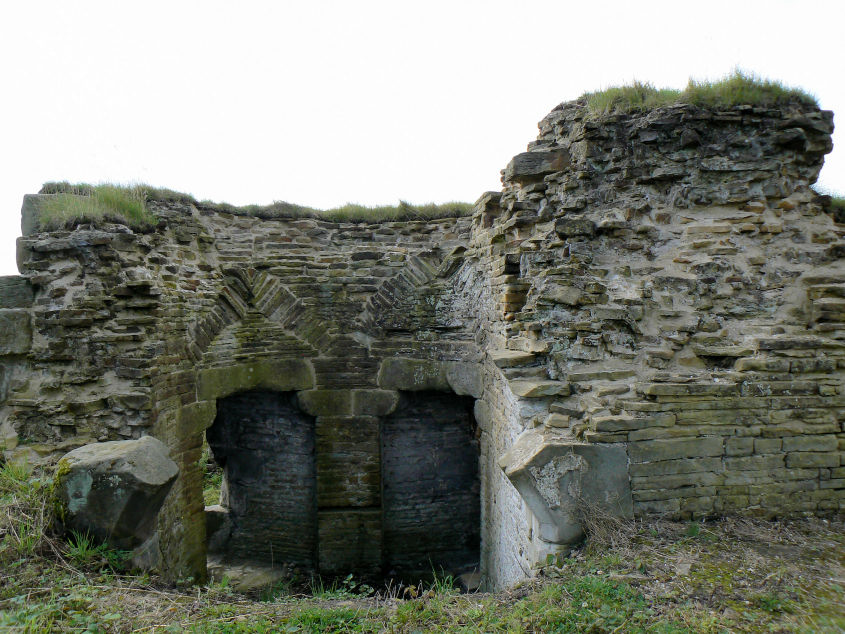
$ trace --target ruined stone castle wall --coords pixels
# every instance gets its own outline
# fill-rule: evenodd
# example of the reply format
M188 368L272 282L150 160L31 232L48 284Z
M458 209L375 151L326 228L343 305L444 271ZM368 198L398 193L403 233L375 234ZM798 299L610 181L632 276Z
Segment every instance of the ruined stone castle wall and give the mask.
M481 244L499 239L505 259L514 261L510 301L503 304L505 346L534 356L525 364L541 367L549 378L566 384L569 394L549 402L545 419L536 419L545 434L626 446L634 514L666 513L681 517L732 512L769 516L800 511L825 512L843 508L843 333L843 230L823 212L809 186L816 180L824 154L831 150L832 113L803 108L768 109L743 106L719 112L681 105L647 113L594 117L576 102L559 106L540 123L540 138L507 166L501 199L490 203L492 221Z
M313 421L315 527L307 528L317 571L376 574L390 564L406 518L390 519L404 507L395 498L385 511L385 473L406 473L384 447L407 446L419 466L429 460L410 437L385 434L384 425L399 419L409 435L424 434L427 407L450 394L474 399L472 435L451 417L443 436L465 444L443 453L462 457L478 452L480 568L489 588L511 583L582 535L583 514L598 507L621 516L824 513L841 511L845 497L845 404L842 381L845 364L845 230L824 213L811 189L830 144L831 115L806 106L712 110L683 105L630 114L594 115L577 101L557 107L540 124L540 136L503 171L503 190L482 195L471 218L363 224L238 216L186 203L150 201L160 225L144 234L115 223L45 233L34 231L40 197L26 197L18 256L21 275L0 279L0 439L7 459L47 460L83 443L153 435L165 442L181 472L166 500L150 551L171 578L204 574L206 549L200 461L204 432L217 421L220 398L283 392L286 425ZM428 485L464 501L471 471L445 462ZM474 540L473 531L450 532L435 501L418 516L436 518L439 534Z

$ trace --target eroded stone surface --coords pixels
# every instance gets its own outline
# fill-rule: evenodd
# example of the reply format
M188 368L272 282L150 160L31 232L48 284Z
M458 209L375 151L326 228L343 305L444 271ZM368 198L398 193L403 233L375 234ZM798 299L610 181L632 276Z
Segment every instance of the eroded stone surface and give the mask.
M260 219L182 202L149 202L161 222L146 234L115 223L45 233L37 231L38 197L26 197L18 266L33 295L5 309L31 324L31 340L10 327L0 375L0 433L7 457L48 457L68 439L119 440L153 434L167 445L181 472L160 514L159 546L165 574L175 578L205 574L205 518L198 461L204 431L214 419L219 399L258 389L287 392L297 410L315 418L318 505L315 538L318 568L378 571L385 543L380 452L383 419L396 413L401 391L440 391L472 396L479 433L481 572L488 587L516 582L557 545L543 539L580 531L565 515L569 493L557 502L550 483L584 471L569 462L625 453L634 515L665 514L680 518L727 513L778 515L840 512L845 494L845 443L842 369L845 364L845 240L810 188L830 147L831 113L800 105L703 109L681 104L633 114L595 115L577 102L557 106L540 124L540 136L505 169L502 191L483 194L470 218L359 224L300 219ZM497 462L527 429L573 451L536 453L518 491Z
M90 535L115 547L129 549L140 545L152 536L158 512L178 473L177 465L169 458L166 446L158 440L148 436L141 439L90 444L71 451L60 460L55 483L55 491L61 521L67 529Z
M593 445L577 442L555 435L533 430L524 433L500 459L500 465L540 521L542 540L557 544L572 544L584 536L583 518L587 515L629 518L634 515L628 472L628 458L624 447L617 445Z

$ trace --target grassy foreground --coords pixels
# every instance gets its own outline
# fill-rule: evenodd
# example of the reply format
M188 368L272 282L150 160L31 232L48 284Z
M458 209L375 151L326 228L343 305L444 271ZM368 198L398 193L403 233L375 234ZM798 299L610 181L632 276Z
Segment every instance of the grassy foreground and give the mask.
M451 588L448 578L438 580L434 586L405 593L378 591L348 581L327 586L315 583L313 596L294 595L283 585L254 597L238 595L224 584L170 587L149 576L122 570L124 554L99 546L76 534L66 541L52 533L48 499L50 477L7 464L0 468L0 630L19 632L647 632L840 632L845 628L845 523L815 519L775 522L740 520L694 523L652 522L618 523L596 531L590 541L563 560L550 562L536 579L504 592L460 594Z
M157 222L152 203L176 203L193 205L200 209L268 219L281 218L313 218L336 222L381 222L470 216L473 204L461 202L433 203L416 205L400 200L398 205L368 206L351 203L335 208L323 210L280 201L267 205L253 205L239 206L208 201L198 201L188 194L146 185L129 186L109 184L93 185L81 183L51 182L43 185L40 194L55 194L42 205L40 218L41 228L47 230L62 228L83 221L92 222L115 221L143 230L152 228Z

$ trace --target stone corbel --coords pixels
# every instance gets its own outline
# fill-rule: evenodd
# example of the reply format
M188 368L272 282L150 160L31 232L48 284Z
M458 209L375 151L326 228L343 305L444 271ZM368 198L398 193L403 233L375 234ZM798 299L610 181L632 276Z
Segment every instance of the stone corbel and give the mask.
M584 538L584 530L580 519L584 513L599 512L622 518L631 518L633 514L632 499L627 466L627 452L624 446L578 443L571 439L547 434L537 430L529 430L520 436L513 446L500 457L499 464L539 521L541 540L556 544L572 544Z

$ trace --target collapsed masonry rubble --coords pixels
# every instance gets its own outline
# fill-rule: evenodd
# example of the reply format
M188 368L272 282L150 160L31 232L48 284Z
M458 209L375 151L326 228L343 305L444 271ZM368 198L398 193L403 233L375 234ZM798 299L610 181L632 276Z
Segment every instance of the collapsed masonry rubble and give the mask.
M44 461L87 443L155 436L165 444L180 471L158 515L155 544L160 569L173 578L205 574L207 546L199 457L205 436L229 478L220 505L210 510L215 528L212 548L235 559L286 560L322 573L415 571L427 557L459 573L478 566L487 587L501 587L530 574L533 566L582 536L580 514L597 509L622 516L744 514L764 516L840 512L845 504L845 228L832 222L810 189L831 146L832 114L804 105L708 109L683 104L627 114L593 114L579 101L559 105L540 124L540 137L503 170L503 191L482 195L471 217L366 224L336 223L311 218L267 219L228 214L185 202L148 202L161 221L154 231L140 232L116 223L39 233L39 196L27 196L18 258L21 275L0 279L0 441L8 458Z

